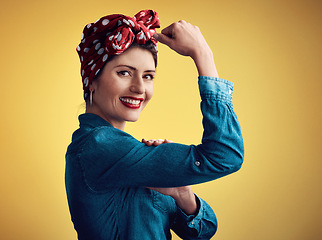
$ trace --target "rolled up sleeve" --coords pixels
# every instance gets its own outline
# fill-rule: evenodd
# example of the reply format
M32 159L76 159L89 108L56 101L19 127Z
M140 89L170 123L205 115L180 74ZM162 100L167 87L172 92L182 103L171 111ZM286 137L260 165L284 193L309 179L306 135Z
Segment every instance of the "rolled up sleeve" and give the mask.
M217 219L215 214L211 208L204 200L200 198L196 194L196 198L199 208L197 215L187 215L177 206L177 213L175 221L172 227L173 231L180 237L183 239L209 239L216 233L218 224Z

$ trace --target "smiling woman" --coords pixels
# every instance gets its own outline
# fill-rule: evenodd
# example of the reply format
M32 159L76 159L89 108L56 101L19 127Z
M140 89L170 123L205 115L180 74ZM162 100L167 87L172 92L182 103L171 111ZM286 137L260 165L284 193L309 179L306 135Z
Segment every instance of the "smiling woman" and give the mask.
M96 114L119 129L124 130L126 121L137 121L141 112L150 100L153 94L153 80L155 73L155 65L152 53L145 49L138 46L133 46L106 64L99 76L91 83L89 90L93 95L92 103L87 105L86 112Z
M244 152L242 136L237 118L232 107L232 99L233 83L218 77L211 50L197 27L183 21L176 22L164 29L158 34L154 29L160 25L157 13L151 10L140 11L134 18L117 14L106 16L93 23L88 24L85 28L81 43L77 48L81 63L81 72L86 103L86 113L79 116L80 126L74 133L66 154L66 172L65 176L67 196L71 215L79 239L97 240L110 239L155 239L160 240L171 239L171 229L182 239L210 239L217 231L217 219L211 207L202 199L193 193L190 185L214 180L237 171L242 165ZM182 55L192 57L199 74L199 88L202 101L201 104L204 132L201 145L186 145L173 143L168 140L153 140L140 142L130 135L124 132L124 127L127 121L135 122L153 95L153 81L156 65L156 48L157 40Z

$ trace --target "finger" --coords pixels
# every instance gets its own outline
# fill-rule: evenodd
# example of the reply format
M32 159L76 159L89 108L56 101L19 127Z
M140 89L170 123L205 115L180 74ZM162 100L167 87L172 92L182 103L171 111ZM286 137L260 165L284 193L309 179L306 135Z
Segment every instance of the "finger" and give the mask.
M160 42L160 43L164 44L168 46L172 45L173 39L170 37L162 33L157 33L153 35L153 38Z
M148 146L152 146L154 142L155 141L149 140L146 142L147 147Z
M187 22L184 20L179 20L178 23L182 24L186 24Z
M144 139L143 138L141 142L147 145L147 146L151 146L153 144L153 140L149 140Z
M142 139L141 142L148 146L158 146L164 143L173 143L173 141L166 139L162 140L164 139L156 139L158 140L152 139L150 140Z
M154 147L155 146L158 146L164 143L164 140L160 139L156 140L153 142Z
M150 140L148 140L142 139L142 143L143 143L147 146L152 146L155 141L154 139Z
M169 37L172 37L173 35L173 31L175 27L178 23L173 23L167 27L163 29L162 29L161 33Z

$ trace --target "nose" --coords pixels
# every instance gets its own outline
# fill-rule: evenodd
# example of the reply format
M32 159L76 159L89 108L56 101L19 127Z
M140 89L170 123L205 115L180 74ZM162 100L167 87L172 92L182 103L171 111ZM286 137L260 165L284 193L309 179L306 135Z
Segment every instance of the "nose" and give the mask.
M134 77L132 80L130 88L130 91L137 94L143 94L145 91L144 81L142 77L136 76L138 77Z

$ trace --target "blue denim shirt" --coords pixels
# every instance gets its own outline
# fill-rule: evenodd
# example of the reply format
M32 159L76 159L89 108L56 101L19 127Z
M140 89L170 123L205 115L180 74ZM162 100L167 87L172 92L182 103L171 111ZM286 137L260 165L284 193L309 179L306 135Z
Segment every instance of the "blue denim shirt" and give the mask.
M141 239L155 239L160 240L171 239L170 228L184 239L209 239L215 234L217 227L217 220L213 211L205 201L196 196L198 211L196 215L187 216L176 204L172 198L161 194L145 187L173 187L197 184L213 180L237 171L242 165L244 152L242 136L237 118L232 107L232 98L233 84L226 80L209 77L199 77L199 88L201 96L201 109L203 116L203 123L204 131L201 145L186 145L174 143L163 144L158 146L147 146L128 134L116 128L95 114L84 114L79 116L80 126L74 133L66 154L66 173L65 177L67 194L71 217L80 240Z

